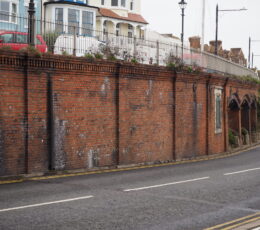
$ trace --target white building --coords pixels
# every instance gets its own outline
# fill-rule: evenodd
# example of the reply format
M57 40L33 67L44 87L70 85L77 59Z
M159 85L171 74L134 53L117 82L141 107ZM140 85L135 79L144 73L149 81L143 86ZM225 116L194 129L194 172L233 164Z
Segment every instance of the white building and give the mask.
M43 8L42 15L44 22L44 26L46 30L55 30L56 32L74 34L75 32L78 34L93 36L95 35L94 32L96 28L96 16L98 11L98 7L86 5L83 1L63 0L65 1L59 0L45 0L43 4Z
M76 32L80 34L95 35L95 31L110 34L115 34L130 37L145 38L145 28L148 23L140 14L140 0L44 0L43 5L42 16L44 21L55 23L55 30L62 32L73 32L74 27L78 27Z

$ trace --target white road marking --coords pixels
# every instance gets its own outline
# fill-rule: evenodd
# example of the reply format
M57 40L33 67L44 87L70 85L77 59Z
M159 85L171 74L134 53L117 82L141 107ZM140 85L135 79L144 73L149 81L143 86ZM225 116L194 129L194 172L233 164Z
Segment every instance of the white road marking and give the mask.
M173 185L178 184L186 183L191 182L202 180L208 179L211 177L205 177L201 178L198 178L189 180L174 182L163 184L156 185L144 187L129 189L125 189L124 192L135 191L148 189L152 188L156 188L160 187Z
M42 203L29 205L16 207L4 209L0 209L0 212L4 212L16 210L29 208L43 206L54 204L70 202L80 200L86 199L93 198L93 196L83 196L85 197L80 197L69 199L62 200L49 202Z
M223 174L226 176L230 175L243 173L253 171L260 170L260 168L252 168L254 169L249 169L235 172L227 173Z

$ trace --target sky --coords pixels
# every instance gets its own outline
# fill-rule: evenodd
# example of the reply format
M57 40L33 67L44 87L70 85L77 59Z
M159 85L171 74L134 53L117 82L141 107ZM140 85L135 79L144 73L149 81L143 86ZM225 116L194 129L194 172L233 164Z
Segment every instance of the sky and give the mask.
M240 9L245 7L248 11L230 12L219 12L219 32L218 39L223 41L222 45L224 49L237 48L242 48L246 59L248 56L249 36L254 40L259 40L259 42L253 41L251 50L254 54L254 67L260 68L260 56L256 57L260 54L260 0L206 0L205 12L205 43L215 39L216 17L216 5L218 4L220 10L233 9ZM179 0L141 0L142 4L142 15L149 23L149 28L161 33L171 33L179 37L181 33L181 11L178 4ZM185 24L184 39L187 41L190 36L201 36L202 26L202 0L186 0L187 4L185 11Z

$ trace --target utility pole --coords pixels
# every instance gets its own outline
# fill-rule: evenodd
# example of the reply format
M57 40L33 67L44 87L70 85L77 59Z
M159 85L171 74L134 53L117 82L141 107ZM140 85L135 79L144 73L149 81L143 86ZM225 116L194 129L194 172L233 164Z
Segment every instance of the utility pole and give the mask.
M251 68L249 67L253 68L253 65L250 63L253 62L253 58L257 55L253 55L252 53L252 58L250 61L251 55L252 44L255 42L260 42L260 40L254 40L250 38L252 37L249 37L249 47L248 62L248 68Z
M215 44L215 55L218 55L218 19L219 11L227 12L236 11L244 11L248 10L244 8L238 9L233 9L219 10L218 4L217 3L216 10L216 29Z
M218 55L218 14L219 10L218 5L217 3L216 10L216 25L215 40L215 55Z
M254 68L254 58L256 57L260 57L260 55L255 55L253 52L252 54L252 63L251 68Z
M249 48L248 61L248 68L250 68L250 63L251 49L251 37L249 37Z
M252 64L251 68L253 68L254 58L254 53L252 53Z
M202 0L202 29L201 44L201 51L204 51L205 35L205 0Z
M28 14L29 18L28 23L29 23L28 28L28 43L29 45L34 47L35 45L35 36L36 38L35 31L35 7L34 0L30 0L29 5Z

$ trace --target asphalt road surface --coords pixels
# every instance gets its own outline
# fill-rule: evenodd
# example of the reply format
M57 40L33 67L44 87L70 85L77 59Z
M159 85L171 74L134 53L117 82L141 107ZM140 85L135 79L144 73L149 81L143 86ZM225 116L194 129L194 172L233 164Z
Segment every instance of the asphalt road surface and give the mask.
M167 229L171 230L186 229L202 229L226 222L234 219L260 212L260 148L234 156L222 159L179 165L142 169L131 171L118 172L34 181L29 181L21 183L0 185L0 230L14 229L25 230L34 229L38 230L45 229L60 229L64 230L71 229L109 229L162 230Z

